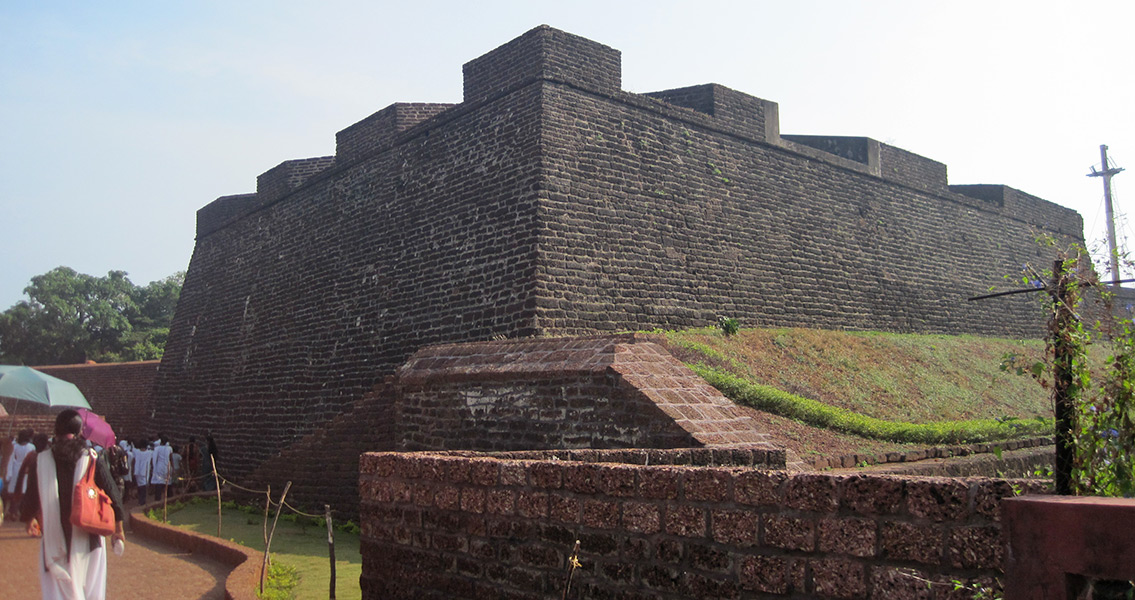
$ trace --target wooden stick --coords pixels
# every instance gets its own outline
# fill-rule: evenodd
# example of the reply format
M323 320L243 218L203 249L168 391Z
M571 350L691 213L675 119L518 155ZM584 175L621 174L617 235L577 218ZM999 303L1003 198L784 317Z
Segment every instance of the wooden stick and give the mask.
M221 533L222 526L221 491L219 481L219 475L217 472L215 461L215 457L210 453L210 459L217 492L217 537L223 539Z
M574 546L572 553L568 560L568 572L562 597L563 600L567 600L571 588L573 576L576 569L581 566L578 557L581 545L580 540L576 540Z
M266 544L264 554L260 576L260 593L263 594L267 567L269 558L270 544L281 512L284 506L284 503L292 482L288 481L285 486L275 517L273 521L273 525Z
M271 502L271 488L268 484L266 494L266 501L263 522L263 542L267 547L268 539L268 533L267 522L269 514Z
M167 462L166 471L163 488L163 523L168 523L168 499L171 468L170 460L167 457Z
M333 528L330 505L325 504L325 517L328 536L330 567L329 600L336 600L336 595L335 589L336 585L336 565Z

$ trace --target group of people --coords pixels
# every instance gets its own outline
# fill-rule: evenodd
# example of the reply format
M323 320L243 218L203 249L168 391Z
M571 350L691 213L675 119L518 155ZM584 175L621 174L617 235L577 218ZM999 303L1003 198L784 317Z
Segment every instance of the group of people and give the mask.
M162 499L172 484L188 491L200 484L201 489L212 489L216 445L210 434L205 445L199 445L191 436L182 453L163 434L133 441L124 440L109 449L94 446L82 437L83 419L77 411L66 408L56 416L53 437L27 429L20 431L12 441L10 454L0 464L0 489L3 493L3 507L0 514L27 523L27 534L42 538L40 557L40 582L44 600L106 600L107 539L79 530L71 525L72 491L88 469L93 469L95 485L104 491L110 499L115 519L115 530L111 538L111 544L124 543L124 490L136 491L139 504L145 504L148 499Z
M210 435L205 446L198 445L195 437L189 437L186 446L171 445L166 435L161 433L156 436L139 438L132 441L125 439L118 442L118 448L109 450L111 466L127 496L133 491L139 504L145 504L148 499L157 501L173 491L184 492L215 489L212 477L212 463L210 456L215 460L216 446Z

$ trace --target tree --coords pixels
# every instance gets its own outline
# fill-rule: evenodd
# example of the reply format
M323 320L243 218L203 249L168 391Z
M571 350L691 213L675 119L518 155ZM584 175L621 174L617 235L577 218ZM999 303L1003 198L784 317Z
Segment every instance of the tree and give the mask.
M78 363L90 360L106 362L160 358L184 276L178 273L143 287L135 286L123 271L111 271L103 278L77 272L67 267L59 267L44 274L35 276L24 290L29 299L21 301L0 315L0 362L33 365Z

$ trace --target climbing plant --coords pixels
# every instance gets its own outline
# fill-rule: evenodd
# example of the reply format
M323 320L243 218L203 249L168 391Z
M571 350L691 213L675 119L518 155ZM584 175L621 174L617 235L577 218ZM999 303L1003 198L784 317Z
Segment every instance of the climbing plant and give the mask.
M1051 271L1042 275L1049 280L1043 286L1049 296L1045 301L1049 311L1046 360L1043 364L1021 365L1011 357L1003 366L1031 375L1052 391L1057 425L1056 483L1058 492L1084 495L1135 497L1135 328L1129 315L1120 315L1111 307L1115 296L1100 283L1086 250L1075 245L1059 253ZM1033 283L1036 271L1027 268L1026 283ZM1102 359L1090 359L1090 354L1103 355Z

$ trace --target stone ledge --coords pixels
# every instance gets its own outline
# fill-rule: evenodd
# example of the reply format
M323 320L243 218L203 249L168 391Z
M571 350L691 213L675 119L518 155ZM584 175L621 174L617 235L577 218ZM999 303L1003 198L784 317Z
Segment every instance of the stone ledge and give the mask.
M929 447L908 452L865 453L826 457L814 457L803 459L805 464L816 470L845 468L896 463L915 463L923 460L962 457L980 454L993 454L996 447L1006 451L1012 451L1055 444L1052 437L1033 438L988 442L964 445L940 446Z
M216 561L231 567L231 571L225 581L225 600L257 600L257 591L259 584L259 564L262 554L238 544L155 521L145 516L145 511L161 507L161 502L156 502L137 507L130 512L128 520L132 534L177 547L188 552L202 554Z

